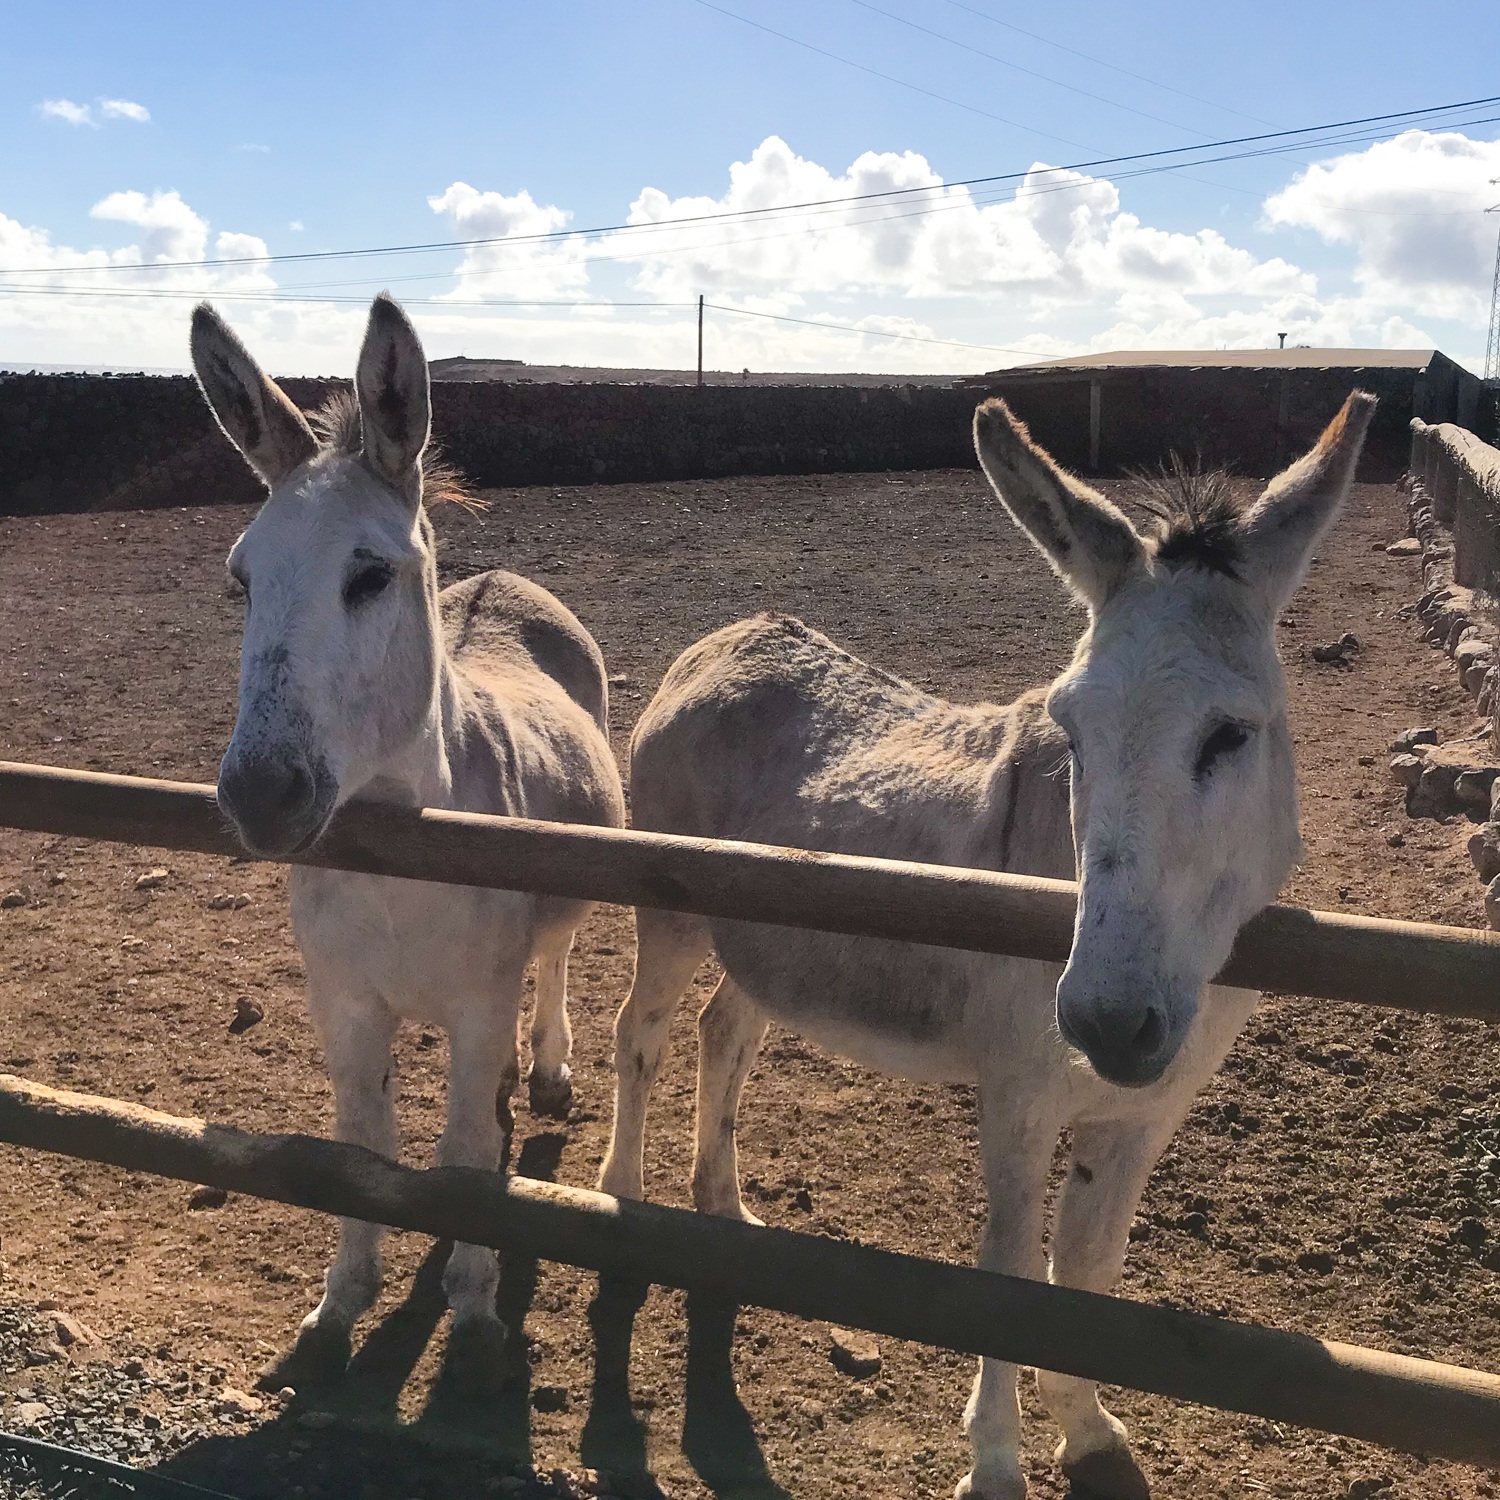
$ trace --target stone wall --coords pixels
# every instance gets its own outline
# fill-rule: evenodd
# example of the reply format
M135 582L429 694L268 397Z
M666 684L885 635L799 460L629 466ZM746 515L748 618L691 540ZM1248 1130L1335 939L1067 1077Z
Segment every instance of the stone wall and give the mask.
M968 385L979 394L999 394L1027 421L1037 439L1065 464L1088 473L1090 467L1090 386L1098 385L1098 470L1105 472L1152 467L1168 453L1266 478L1307 450L1355 387L1371 390L1380 402L1366 442L1360 470L1362 481L1394 482L1407 465L1410 419L1424 415L1448 419L1467 385L1439 378L1449 362L1436 355L1427 372L1400 367L1301 369L1166 366L1045 372L1004 371Z
M696 387L441 381L433 386L435 432L452 460L480 486L667 480L737 474L899 470L974 466L969 430L975 403L991 392L1002 394L1063 463L1090 471L1090 379L1002 373L964 386L802 386ZM254 500L260 489L212 422L195 384L189 377L0 375L0 515ZM1394 478L1406 464L1406 422L1457 396L1412 369L1276 370L1170 367L1114 372L1101 377L1099 471L1153 466L1172 451L1264 477L1308 447L1356 383L1381 397L1361 473L1364 478ZM340 381L287 379L284 388L303 407L316 406Z
M1490 732L1443 746L1432 728L1411 730L1393 745L1392 773L1407 786L1407 810L1412 816L1443 817L1463 813L1482 825L1469 841L1470 856L1487 887L1485 905L1491 927L1500 928L1500 760L1493 747L1500 738L1500 614L1495 601L1500 592L1500 451L1454 423L1430 424L1414 418L1406 484L1412 541L1395 545L1421 553L1424 590L1415 607L1431 641L1446 652Z
M970 427L975 398L971 392L939 387L685 387L439 382L433 386L434 432L451 459L479 486L663 480L737 474L916 469L973 466ZM0 377L0 513L19 514L174 505L254 499L259 487L213 424L195 383L187 377L34 376ZM283 387L301 406L312 407L341 382L287 379Z

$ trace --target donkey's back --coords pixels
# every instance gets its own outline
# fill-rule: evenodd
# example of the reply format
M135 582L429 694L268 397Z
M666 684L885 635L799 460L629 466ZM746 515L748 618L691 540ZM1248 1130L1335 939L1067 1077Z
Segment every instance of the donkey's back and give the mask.
M443 631L450 659L471 680L536 672L552 680L607 733L607 683L605 663L599 647L574 614L550 592L521 576L493 569L445 587L439 597Z
M1045 714L1042 692L1027 693L1009 705L957 705L939 698L853 655L793 617L763 615L724 627L691 647L673 664L632 739L634 822L643 828L1068 878L1073 874L1067 819L1066 738Z

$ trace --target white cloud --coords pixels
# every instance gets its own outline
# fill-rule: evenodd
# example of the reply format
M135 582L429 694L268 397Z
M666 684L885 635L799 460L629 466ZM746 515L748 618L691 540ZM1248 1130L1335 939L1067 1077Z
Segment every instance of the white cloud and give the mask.
M38 112L45 118L57 119L74 126L97 126L90 106L77 104L69 99L46 99L37 106Z
M151 118L149 110L144 106L134 101L117 98L106 98L99 101L100 114L106 118L127 120L137 123L148 123Z
M74 126L99 127L101 120L125 120L137 123L148 123L151 118L149 110L137 102L120 98L102 98L97 101L97 117L92 106L62 98L45 100L37 106L38 113L45 118L57 119Z
M455 301L475 298L552 299L579 295L588 286L584 239L569 238L508 245L488 244L468 246L458 269L459 287L447 296ZM564 229L571 215L558 207L538 205L525 189L513 196L480 191L462 181L455 181L442 193L428 198L429 208L448 217L457 239L472 240L549 235Z
M458 240L497 240L460 250L454 289L431 299L428 267L413 265L410 308L432 356L493 353L543 363L690 368L697 334L692 307L607 307L608 299L691 304L699 291L731 311L709 312L705 354L711 368L957 372L1090 349L1274 347L1277 333L1313 346L1439 347L1473 361L1481 344L1495 222L1482 216L1489 176L1500 175L1500 144L1416 133L1302 170L1264 205L1261 241L1240 244L1219 228L1161 228L1128 208L1116 183L1037 163L1015 188L979 194L946 184L918 153L865 153L840 172L799 156L777 136L731 167L721 196L676 197L650 186L634 197L631 233L577 234L565 209L523 189L507 194L456 181L426 201ZM76 279L173 297L0 297L0 339L12 359L182 365L188 291L214 293L269 365L288 372L348 373L364 319L363 305L230 301L229 293L271 292L277 286L259 237L214 228L176 192L117 191L98 201L91 215L131 242L117 249L72 249L0 215L0 267L83 268ZM666 219L725 213L905 188L895 207L845 204L779 221L774 214L668 226ZM468 308L478 299L593 302L567 309ZM225 267L173 268L172 261L237 260ZM779 314L815 325L738 314Z
M90 215L102 224L123 225L135 230L130 243L115 249L79 249L55 243L44 229L26 226L0 213L0 266L7 271L58 272L53 276L8 276L12 289L0 301L0 339L12 364L25 361L118 365L184 366L188 313L196 294L261 293L275 289L265 264L177 268L165 263L209 259L249 260L267 253L264 241L254 235L214 230L175 192L121 192L111 193L94 205ZM226 303L226 310L235 317L245 304ZM56 288L73 288L75 295L57 295ZM100 296L103 291L121 291L126 296Z
M1412 311L1426 317L1480 324L1486 316L1495 243L1495 219L1482 213L1498 196L1488 179L1500 176L1500 141L1476 141L1461 134L1409 131L1395 138L1308 168L1264 204L1267 225L1310 229L1328 244L1353 247L1356 259L1353 275L1368 301L1392 311Z
M612 238L615 249L641 261L637 284L642 291L673 300L704 292L773 292L789 307L810 295L859 290L922 298L1025 296L1052 306L1085 302L1140 286L1162 286L1203 295L1265 296L1313 289L1313 278L1281 259L1263 261L1208 228L1189 235L1156 229L1121 211L1118 189L1109 181L1036 163L1019 186L996 203L977 200L966 187L947 187L923 157L915 153L866 153L839 175L799 156L774 135L730 169L730 186L722 198L672 198L656 188L646 188L631 206L630 223L642 226L679 218L752 212L752 218ZM892 200L847 204L788 221L754 212L787 204L899 192Z

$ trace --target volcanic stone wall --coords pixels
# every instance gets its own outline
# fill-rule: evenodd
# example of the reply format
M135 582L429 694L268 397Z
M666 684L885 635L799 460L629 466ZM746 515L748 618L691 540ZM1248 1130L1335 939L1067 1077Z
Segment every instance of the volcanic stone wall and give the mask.
M1269 476L1307 450L1355 387L1372 391L1379 400L1359 472L1362 480L1395 480L1405 466L1409 442L1408 425L1413 415L1452 421L1453 390L1428 390L1427 373L1405 368L1274 369L1207 367L1144 367L1040 376L1000 371L977 392L1001 395L1028 422L1034 437L1067 466L1089 472L1090 385L1097 383L1099 408L1098 469L1107 473L1154 466L1173 451L1189 461L1260 477Z
M435 433L450 457L479 486L651 481L732 475L901 470L974 466L970 429L975 403L990 392L1003 395L1061 461L1085 473L1089 466L1090 376L1057 378L1005 373L960 387L747 386L741 388L443 381L433 385ZM0 375L0 515L253 501L261 489L212 422L195 383L185 376ZM1154 465L1171 451L1266 476L1309 446L1355 384L1381 396L1362 477L1394 477L1405 464L1408 419L1451 420L1444 392L1429 392L1412 369L1304 370L1145 368L1101 374L1099 467L1104 473ZM283 387L308 409L345 381L286 379Z
M975 395L941 387L680 387L439 382L433 386L434 432L450 459L480 486L664 480L725 475L939 468L974 464L969 434ZM196 384L186 377L32 376L0 377L0 513L18 514L177 505L254 499L261 490L212 422ZM289 379L281 383L298 405L313 407L341 382Z

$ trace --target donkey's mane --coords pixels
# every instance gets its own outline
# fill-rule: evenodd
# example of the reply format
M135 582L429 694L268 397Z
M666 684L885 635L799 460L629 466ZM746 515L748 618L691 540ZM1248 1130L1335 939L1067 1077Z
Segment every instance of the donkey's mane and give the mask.
M320 452L358 457L363 451L362 423L357 399L353 391L336 391L308 419L319 441ZM429 508L452 502L469 510L482 509L484 505L461 472L447 461L438 445L430 440L422 453L421 466L424 504Z
M1134 504L1154 519L1154 535L1150 537L1157 560L1174 569L1191 566L1237 579L1242 561L1243 522L1250 500L1236 493L1230 474L1224 470L1203 471L1174 453L1156 472L1138 476L1142 491L1131 498Z

